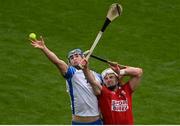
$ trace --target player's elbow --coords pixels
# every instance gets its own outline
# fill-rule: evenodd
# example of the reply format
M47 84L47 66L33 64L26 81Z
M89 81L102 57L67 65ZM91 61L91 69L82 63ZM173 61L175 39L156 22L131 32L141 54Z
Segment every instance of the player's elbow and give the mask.
M143 69L142 68L138 68L137 72L137 76L140 77L143 75Z

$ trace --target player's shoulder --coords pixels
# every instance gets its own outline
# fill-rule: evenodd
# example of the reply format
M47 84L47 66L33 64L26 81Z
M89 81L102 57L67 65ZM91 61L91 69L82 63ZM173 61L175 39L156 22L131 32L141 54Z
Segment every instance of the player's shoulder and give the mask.
M76 68L72 66L68 66L67 71L64 76L66 79L70 78L74 75L77 70Z

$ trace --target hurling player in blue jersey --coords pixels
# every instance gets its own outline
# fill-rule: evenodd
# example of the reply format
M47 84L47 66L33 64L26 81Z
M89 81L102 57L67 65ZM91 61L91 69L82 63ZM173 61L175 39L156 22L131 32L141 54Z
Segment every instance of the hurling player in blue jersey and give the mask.
M66 80L67 85L71 103L72 115L72 124L75 125L94 125L101 125L102 123L101 119L100 118L100 114L98 106L98 102L96 97L91 86L90 85L87 81L82 70L79 67L80 62L83 58L84 57L83 52L79 49L75 49L69 52L68 54L68 58L69 64L65 63L62 59L58 58L52 51L48 49L44 42L43 38L41 36L41 39L37 40L31 40L31 44L33 47L41 49L41 50L53 64L55 64L62 75ZM97 73L93 72L94 76L96 77L97 81L101 82L100 76Z

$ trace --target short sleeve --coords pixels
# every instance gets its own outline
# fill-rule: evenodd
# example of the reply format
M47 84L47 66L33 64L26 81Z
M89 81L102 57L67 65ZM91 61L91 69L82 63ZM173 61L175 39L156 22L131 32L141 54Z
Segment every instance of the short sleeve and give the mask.
M74 74L76 70L77 69L72 66L71 66L69 67L68 68L68 69L64 76L64 78L69 79L70 77L71 79Z

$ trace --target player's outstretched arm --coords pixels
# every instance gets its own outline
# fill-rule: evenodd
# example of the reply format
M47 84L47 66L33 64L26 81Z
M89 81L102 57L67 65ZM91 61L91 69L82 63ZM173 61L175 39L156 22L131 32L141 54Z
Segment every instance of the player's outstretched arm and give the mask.
M82 69L87 80L91 85L95 94L96 95L100 95L102 88L101 84L96 80L94 75L90 69L88 67L88 63L86 59L85 58L80 62L82 63L80 63L83 69Z
M57 66L62 75L66 75L65 74L67 71L68 65L62 60L57 57L52 51L47 48L41 35L40 40L31 40L31 44L33 47L41 49L43 52L48 58L51 62Z

